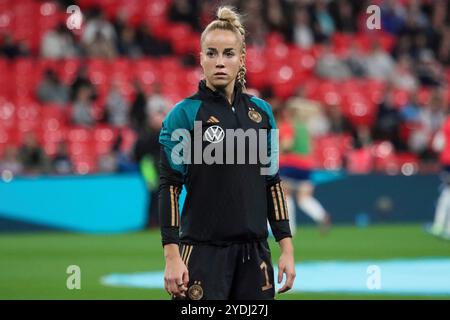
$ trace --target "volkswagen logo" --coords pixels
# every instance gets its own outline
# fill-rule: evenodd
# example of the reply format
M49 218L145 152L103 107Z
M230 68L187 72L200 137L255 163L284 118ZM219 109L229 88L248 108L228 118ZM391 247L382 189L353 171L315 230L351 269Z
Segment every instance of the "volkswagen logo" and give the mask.
M212 143L217 143L221 142L224 138L225 137L225 133L223 129L219 126L215 125L210 127L205 131L204 135L204 139L209 142Z

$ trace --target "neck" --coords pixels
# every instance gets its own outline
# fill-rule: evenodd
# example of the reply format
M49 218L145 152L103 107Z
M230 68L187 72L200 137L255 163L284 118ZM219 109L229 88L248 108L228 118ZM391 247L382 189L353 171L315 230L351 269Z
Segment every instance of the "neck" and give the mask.
M212 90L215 91L219 90L220 91L225 95L229 103L232 104L232 100L233 98L235 81L233 81L227 86L223 88L217 88L212 85L207 79L206 81L206 86Z

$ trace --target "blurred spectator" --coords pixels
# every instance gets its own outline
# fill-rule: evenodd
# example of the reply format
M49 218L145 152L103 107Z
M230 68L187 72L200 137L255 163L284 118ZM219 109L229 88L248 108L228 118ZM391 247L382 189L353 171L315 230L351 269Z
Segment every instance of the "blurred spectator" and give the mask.
M53 103L63 105L67 103L69 99L69 88L62 83L59 79L56 73L52 69L47 69L44 74L44 76L37 89L37 96L40 102L45 103Z
M356 149L362 149L369 146L373 144L373 138L371 133L371 129L366 125L357 125L351 132L353 140L353 147Z
M327 6L327 1L323 0L317 0L313 3L315 4L314 9L314 15L315 21L314 28L316 36L316 40L320 42L330 39L331 35L335 32L335 26L334 21L329 12Z
M74 81L71 86L70 100L73 101L75 100L78 94L78 91L82 89L82 88L86 88L90 91L89 96L91 101L95 101L97 97L97 93L96 89L94 85L89 78L88 74L88 70L86 66L82 65L78 71L77 75Z
M181 0L174 0L169 10L169 14L168 16L170 21L189 24L191 27L198 31L200 30L199 22L197 18L197 1Z
M139 47L143 54L153 56L159 56L168 55L172 53L172 47L168 42L155 38L151 33L149 26L143 24L138 27L136 34L136 40Z
M424 108L419 105L417 98L417 92L413 92L411 95L409 100L405 105L401 107L400 112L401 117L403 122L416 123L420 122L420 117L422 108Z
M147 227L153 227L158 225L158 198L159 176L159 166L158 166L160 155L159 134L164 114L155 113L150 117L148 118L145 128L139 132L138 139L134 147L133 154L134 161L138 164L142 175L146 183L149 194L150 201L148 209L148 214Z
M316 68L316 74L321 77L328 79L340 80L347 78L352 74L349 68L333 51L330 42L323 45L323 50L322 54L317 61Z
M8 171L14 175L18 175L22 174L23 170L23 166L18 157L18 152L17 147L16 147L12 145L8 145L5 149L3 158L1 159L0 160L0 176L4 171Z
M328 118L329 126L329 133L335 134L339 134L350 133L352 129L352 126L348 119L344 116L341 110L341 106L336 104L334 105L328 105L326 108Z
M86 20L84 31L81 40L86 46L95 45L96 40L101 39L112 46L116 40L117 36L114 29L113 25L105 17L103 11L97 8L94 8L91 13L91 17Z
M352 4L347 0L337 0L339 1L334 1L330 3L330 12L333 16L336 25L336 29L340 32L347 33L356 33L357 29L356 19L354 19L354 14Z
M127 56L131 58L139 57L142 53L140 48L136 40L136 35L135 30L130 27L126 26L120 31L117 47L117 50L119 54L123 56Z
M283 0L266 0L267 4L264 7L264 13L265 19L264 23L271 32L277 32L283 35L287 40L290 26L290 20L287 16L290 9L290 4ZM264 21L259 19L253 19L256 21Z
M25 57L30 55L30 51L28 46L25 41L15 42L11 34L7 33L3 35L3 39L0 43L0 55L2 55L10 59L13 59L19 57Z
M111 151L107 153L99 156L97 164L97 168L98 172L103 173L113 173L117 171L117 158L114 152L112 151Z
M5 33L2 40L0 43L1 44L0 49L0 54L10 59L12 59L20 55L19 48L17 44L14 41L10 33Z
M65 142L60 142L57 147L57 151L52 160L52 169L53 173L60 175L64 175L73 173L73 165L71 160L68 154L67 145Z
M406 11L402 4L395 0L384 0L381 7L381 21L383 30L393 34L398 34L404 24L406 13Z
M396 88L404 89L405 90L412 91L416 90L418 86L418 82L413 72L412 67L412 62L409 56L405 55L400 56L393 72L391 81Z
M39 144L34 134L30 132L25 135L24 142L19 150L19 158L23 167L25 174L40 174L48 172L48 160L43 150Z
M378 111L376 117L376 122L374 130L374 138L377 140L388 140L392 142L397 150L402 148L403 144L400 140L399 129L402 121L401 116L399 110L395 107L393 99L393 93L392 88L387 88L385 95L382 102L378 107Z
M344 61L348 67L351 73L354 77L364 77L368 74L367 73L366 61L362 51L360 49L355 43L353 43L350 48L346 57L345 57Z
M157 82L154 83L152 93L148 96L147 101L146 112L148 117L152 117L155 114L165 114L169 111L171 106L164 96L163 96L161 88L161 83Z
M88 87L81 87L78 91L77 97L73 104L72 117L72 121L75 125L88 126L92 126L95 122L93 114L93 105L90 98L91 92Z
M89 56L94 57L110 59L116 58L117 54L116 49L113 41L107 39L102 32L98 31L94 36L94 40L86 45L86 51Z
M298 47L307 49L311 47L314 43L314 34L312 29L310 25L310 17L306 9L302 7L296 7L294 13L293 36L293 41Z
M106 118L107 122L113 126L118 127L122 127L128 124L128 105L123 96L117 84L113 83L108 94L107 98L105 111L106 113Z
M417 76L419 81L421 85L428 86L440 86L443 82L443 71L441 65L435 60L434 54L431 50L427 49L428 50L423 51L419 58L419 62L417 68Z
M64 24L60 24L56 29L47 31L44 35L42 39L41 46L41 54L43 57L55 59L63 58L67 58L79 55L79 51L76 45L75 39L72 34L67 28Z
M368 54L366 62L368 74L368 77L376 79L385 80L385 81L391 79L394 68L395 63L391 56L386 52L378 41L375 41L372 45L372 51Z
M141 84L137 81L134 82L135 96L134 100L132 103L130 109L129 118L131 127L137 132L141 131L146 123L147 115L146 108L147 102L147 98L145 93L142 88Z

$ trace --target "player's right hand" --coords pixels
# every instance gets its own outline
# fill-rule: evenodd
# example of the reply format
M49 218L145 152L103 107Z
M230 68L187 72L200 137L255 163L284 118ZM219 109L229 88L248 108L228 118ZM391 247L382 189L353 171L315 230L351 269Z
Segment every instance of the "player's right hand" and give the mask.
M188 285L189 279L188 269L179 255L172 258L167 258L164 276L164 283L166 291L171 295L177 298L185 298Z

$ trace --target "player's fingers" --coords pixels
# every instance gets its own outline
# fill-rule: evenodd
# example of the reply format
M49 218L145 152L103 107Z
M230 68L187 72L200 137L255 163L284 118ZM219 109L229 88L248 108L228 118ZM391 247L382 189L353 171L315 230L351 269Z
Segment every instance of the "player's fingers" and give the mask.
M288 271L287 273L286 271L286 279L285 283L282 288L277 292L279 293L283 293L289 290L293 287L293 283L295 278L295 273L293 272Z
M279 265L278 272L278 283L281 283L283 279L284 267Z
M180 293L179 288L177 285L177 280L175 279L171 279L173 280L169 280L169 289L172 294L176 296L179 296Z
M183 282L186 287L188 286L189 280L189 273L187 269L186 269L184 273L183 274Z

